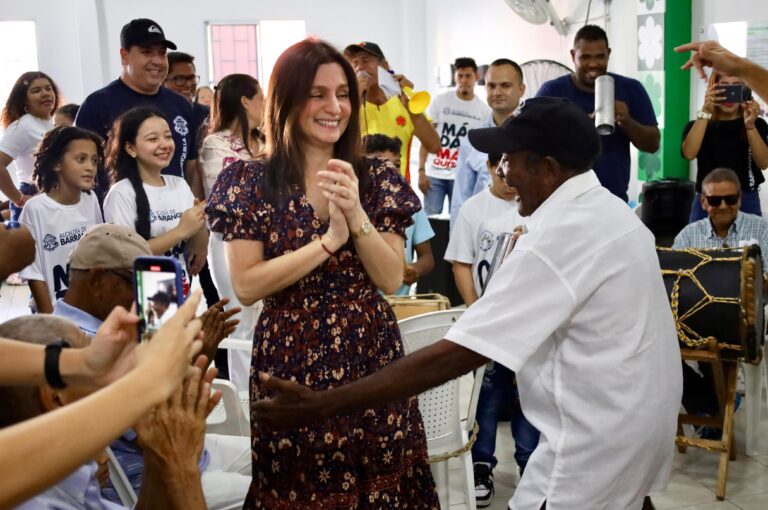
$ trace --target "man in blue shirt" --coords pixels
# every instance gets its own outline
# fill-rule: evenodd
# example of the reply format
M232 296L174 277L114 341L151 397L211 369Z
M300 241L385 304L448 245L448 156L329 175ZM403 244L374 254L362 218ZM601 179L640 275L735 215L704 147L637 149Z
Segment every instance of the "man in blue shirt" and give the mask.
M660 135L651 101L641 83L634 79L606 72L611 51L605 31L596 25L586 25L577 32L571 54L576 72L543 83L536 96L550 96L570 99L592 116L595 108L595 80L600 76L608 74L613 78L615 90L615 113L616 127L612 135L602 136L602 155L595 165L594 170L601 184L624 201L628 200L627 192L630 172L629 142L642 151L652 153L659 149ZM567 136L567 126L563 126L563 135Z
M129 308L133 300L132 269L134 260L140 256L152 256L148 243L130 228L112 224L102 224L91 228L81 239L71 255L70 270L70 285L64 298L57 301L53 314L71 320L88 336L92 336L115 306ZM250 471L250 438L208 434L198 465L202 478L202 485L208 507L214 509L241 507L251 480ZM130 429L111 446L129 481L138 493L145 470L143 451L138 445L136 432ZM207 343L202 352L211 359L219 342L232 328L231 322L226 324L232 310L224 312L221 338L215 338L211 331L217 330L212 321L203 320ZM117 494L110 485L103 491L106 498L117 502ZM213 309L224 306L220 301Z
M134 19L122 28L120 53L123 69L120 77L101 89L90 94L80 107L75 122L77 126L96 132L106 140L114 121L127 110L137 106L153 107L163 112L170 127L175 145L175 152L170 164L163 172L169 175L185 177L196 197L203 199L202 183L197 163L196 128L191 103L181 95L163 86L168 70L167 48L176 50L176 45L165 37L163 30L157 23L148 19ZM105 176L100 176L97 191L102 198L108 186Z
M526 90L523 72L519 65L513 61L505 58L500 58L490 64L484 78L488 104L491 108L491 114L481 128L499 126L514 112ZM450 203L450 224L452 228L462 205L465 201L490 185L491 179L487 167L488 155L478 151L470 144L468 138L463 138L459 150L454 186Z

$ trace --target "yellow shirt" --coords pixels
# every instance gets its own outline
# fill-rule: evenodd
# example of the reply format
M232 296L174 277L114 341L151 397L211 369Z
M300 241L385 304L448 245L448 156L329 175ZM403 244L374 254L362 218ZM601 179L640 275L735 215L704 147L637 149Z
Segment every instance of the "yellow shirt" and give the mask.
M363 137L369 134L380 134L397 138L401 141L401 174L408 180L410 179L409 170L410 149L414 131L414 127L407 109L402 103L398 96L393 96L382 105L377 105L366 101L365 108L361 110L361 129Z

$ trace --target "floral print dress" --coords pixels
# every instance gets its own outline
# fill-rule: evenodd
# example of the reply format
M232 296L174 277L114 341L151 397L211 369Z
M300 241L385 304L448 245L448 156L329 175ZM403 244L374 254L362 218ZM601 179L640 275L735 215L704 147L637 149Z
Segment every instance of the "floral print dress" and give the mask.
M323 420L306 427L284 431L263 430L252 424L253 479L245 504L246 509L294 510L335 509L439 509L434 482L428 465L424 429L416 398L411 399ZM256 326L251 367L250 397L252 401L273 396L261 387L255 374L262 371L284 379L292 379L317 391L346 384L371 374L404 354L395 316L366 273L350 239L334 256L292 285L264 299L264 308ZM264 161L238 162L223 170L214 186L206 210L213 231L222 233L225 240L243 239L263 242L265 261L296 250L325 234L329 226L320 220L298 186L281 205L264 195L262 184L266 178ZM367 159L365 165L371 176L371 190L360 200L376 230L403 235L413 213L420 208L417 197L393 165L380 159Z

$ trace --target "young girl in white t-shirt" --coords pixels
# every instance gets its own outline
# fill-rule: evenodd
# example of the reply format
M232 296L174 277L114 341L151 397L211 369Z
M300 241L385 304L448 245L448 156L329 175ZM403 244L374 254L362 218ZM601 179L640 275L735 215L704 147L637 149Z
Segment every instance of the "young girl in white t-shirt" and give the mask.
M63 297L68 286L68 257L88 227L104 222L96 196L92 192L98 170L103 163L102 139L93 132L74 127L58 127L44 136L37 153L33 173L36 185L43 193L29 199L21 211L20 222L28 227L36 241L36 255L35 262L20 272L20 276L27 279L38 313L51 313L56 300Z
M34 152L44 135L54 127L52 116L59 104L59 91L54 81L44 73L35 71L23 73L13 86L3 109L1 123L4 130L3 136L0 140L0 191L10 200L11 218L14 222L18 219L25 202L39 191L33 181ZM16 185L7 167L15 161Z
M113 185L105 199L104 210L105 221L133 228L147 240L154 255L176 256L184 269L184 284L188 290L189 274L196 275L206 262L208 235L205 222L204 203L198 203L186 181L181 177L162 175L162 170L168 166L173 156L175 147L170 128L162 113L152 108L140 107L127 111L116 120L111 133L107 154L107 165L112 174Z

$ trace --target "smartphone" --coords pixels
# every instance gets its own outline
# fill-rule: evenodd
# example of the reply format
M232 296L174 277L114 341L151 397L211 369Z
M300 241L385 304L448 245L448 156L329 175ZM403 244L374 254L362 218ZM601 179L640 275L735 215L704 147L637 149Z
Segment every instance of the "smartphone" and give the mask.
M140 320L138 324L138 335L139 341L146 341L150 339L163 323L175 314L179 306L183 303L184 293L182 274L182 268L178 260L172 257L138 257L134 263L134 287L137 310Z
M742 84L722 84L717 87L722 90L723 99L718 102L735 103L740 103L747 102L752 100L752 92L750 88Z

